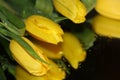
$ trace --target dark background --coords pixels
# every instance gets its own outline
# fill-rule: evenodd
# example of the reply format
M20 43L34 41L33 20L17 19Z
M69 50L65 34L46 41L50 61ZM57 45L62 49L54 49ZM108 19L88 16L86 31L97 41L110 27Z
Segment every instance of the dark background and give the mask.
M71 69L71 76L70 74L67 80L120 80L120 39L111 39L103 37L98 37L94 44L94 46L90 48L87 52L87 56L86 60L82 63L81 68L80 68L77 70L75 70Z

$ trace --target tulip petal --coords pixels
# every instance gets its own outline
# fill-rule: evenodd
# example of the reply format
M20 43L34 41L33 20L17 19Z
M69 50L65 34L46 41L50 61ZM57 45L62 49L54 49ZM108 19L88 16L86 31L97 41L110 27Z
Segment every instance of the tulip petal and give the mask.
M83 3L78 0L53 0L54 5L56 10L64 16L71 20L75 23L81 23L85 21L86 20L85 17L87 13L86 8L83 4L81 4Z
M34 58L27 53L27 51L14 40L11 40L10 43L10 49L12 53L13 58L24 68L30 73L34 75L39 76L46 74L46 73L48 70L49 69L48 64L46 64ZM47 62L47 58L42 54L42 51L35 46L26 38L23 39L36 51L36 52L41 58Z
M55 63L51 60L49 60L50 65L51 63L51 67L50 70L47 72L48 73L42 76L34 76L25 71L23 68L18 65L16 68L16 77L15 75L16 79L17 80L64 80L66 75L65 72L66 71L64 71Z
M97 0L96 7L95 5L95 10L102 15L107 17L115 19L120 20L120 4L119 6L120 0Z
M59 59L63 56L62 45L61 43L57 44L58 45L42 42L44 41L39 41L35 39L31 38L30 40L40 49L42 50L45 55L49 58L54 59Z
M26 26L26 29L31 35L32 36L38 39L49 43L56 44L59 42L60 42L64 41L62 40L62 36L63 32L60 26L54 22L42 16L34 15L32 17L31 15L28 19L27 18L25 22Z

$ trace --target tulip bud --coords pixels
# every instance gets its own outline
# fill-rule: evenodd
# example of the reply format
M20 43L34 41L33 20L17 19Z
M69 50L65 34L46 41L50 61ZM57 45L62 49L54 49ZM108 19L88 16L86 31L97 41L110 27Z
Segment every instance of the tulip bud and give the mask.
M36 39L41 40L49 43L56 44L59 42L60 42L64 41L62 39L63 32L61 28L58 24L54 22L49 19L42 16L36 15L34 15L29 17L25 20L26 28L26 29L31 35L32 36L35 38L38 38Z
M116 38L120 38L120 20L117 20L106 17L101 15L98 15L94 17L92 21L92 25L93 29L98 35L110 37L111 38L112 37Z
M49 69L49 68L48 64L42 62L36 59L29 55L25 49L14 40L11 40L10 43L10 49L12 53L13 58L19 63L17 64L19 64L24 68L30 73L34 75L39 76L46 74ZM23 39L31 46L42 59L47 62L47 57L43 55L41 50L39 49L34 45L33 44L33 43L26 38L24 37Z
M80 0L53 0L54 5L56 10L64 16L66 17L75 23L81 23L85 21L86 20L85 17L87 13L86 8Z
M107 17L115 19L119 19L120 21L120 3L119 5L120 1L120 0L97 0L97 3L95 7L96 11L102 15L106 16Z
M60 67L59 68L57 64L50 60L49 62L51 66L50 70L47 72L48 73L42 76L35 76L30 74L21 67L18 65L16 68L15 72L16 72L15 76L16 80L64 80L66 75L65 72L66 71L63 71Z
M81 43L80 42L73 34L69 33L66 32L63 36L63 40L64 40L62 47L63 47L63 55L69 62L73 68L77 69L79 65L79 62L81 62L85 60L86 56L86 52L83 48Z

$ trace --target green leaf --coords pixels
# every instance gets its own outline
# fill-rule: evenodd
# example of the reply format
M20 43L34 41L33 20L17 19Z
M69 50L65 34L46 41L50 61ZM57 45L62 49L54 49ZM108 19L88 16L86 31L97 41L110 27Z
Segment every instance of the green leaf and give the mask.
M3 0L10 5L11 7L12 5L12 8L18 12L19 13L20 13L25 9L28 7L33 7L34 5L34 1L32 0Z
M0 80L7 80L3 70L1 66L0 67Z
M18 35L24 35L25 30L25 26L23 21L13 14L11 13L13 12L11 12L4 7L0 5L0 20L1 20L3 24L1 25L3 25L9 30L13 32Z
M11 6L16 12L17 14L23 18L27 18L27 17L37 13L37 11L34 7L35 3L35 0L5 0L5 2Z
M4 15L0 12L0 20L3 22L0 22L0 26L2 26L6 28L8 30L16 34L16 35L20 35L20 33L19 29L18 29L6 19Z
M26 19L28 17L35 14L40 14L38 10L33 7L28 7L24 8L21 12L21 14L19 14L21 17Z
M17 13L4 1L6 0L0 0L0 5L4 6L5 8L14 13Z
M61 16L57 17L53 17L52 20L57 23L59 23L64 20L68 18L64 17L59 17Z
M67 18L61 15L56 12L53 12L51 16L50 15L50 19L57 23L59 23L64 20L67 19Z
M24 22L20 19L14 14L4 7L0 5L0 12L3 13L7 20L9 20L9 22L10 22L14 25L19 29L23 28L24 30L25 26Z
M96 41L96 34L90 29L86 27L88 26L84 27L85 28L81 31L83 32L75 33L74 31L74 33L79 39L83 44L83 45L86 50L93 46L94 44L95 39Z
M53 11L53 7L52 0L36 0L36 2L35 7L40 10L44 15L45 13L45 16L51 16L51 15Z
M86 7L87 9L87 13L88 13L94 8L96 4L96 0L81 0Z
M16 65L8 64L7 67L8 72L14 76L15 78L15 73Z

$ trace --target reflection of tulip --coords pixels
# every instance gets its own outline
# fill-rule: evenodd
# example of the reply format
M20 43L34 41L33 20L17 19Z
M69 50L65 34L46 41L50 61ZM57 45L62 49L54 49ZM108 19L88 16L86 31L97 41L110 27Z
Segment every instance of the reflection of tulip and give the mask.
M85 21L85 17L87 12L86 13L86 9L84 5L83 6L83 2L82 4L80 0L53 0L54 5L57 11L66 17L71 20L75 23L81 23Z
M40 41L37 40L32 38L33 39L29 39L39 48L40 48L47 57L53 59L60 59L62 57L63 53L61 43L57 44L58 45L52 44L51 44Z
M46 73L49 69L49 68L48 64L46 64L42 62L38 61L40 60L35 59L28 54L23 47L18 44L15 40L11 40L10 43L10 49L12 53L13 58L23 67L30 73L34 75L39 76L46 74ZM43 52L31 43L33 42L30 42L27 38L23 38L37 53L43 60L47 61L47 58L41 53Z
M108 17L115 19L119 19L120 21L120 0L97 0L96 8L95 6L96 11L105 16Z
M69 33L65 33L63 36L63 40L64 40L62 47L63 47L63 55L69 62L73 68L77 69L79 65L79 62L81 62L85 60L86 56L86 52L83 48L80 42L79 41L73 34Z
M31 35L32 36L40 40L50 43L57 44L58 42L62 42L63 41L61 36L63 33L63 32L60 26L56 23L50 20L49 19L42 16L37 15L33 15L33 16L28 17L25 22L26 26L26 29Z
M63 80L65 77L65 71L64 71L60 68L52 61L49 62L51 67L50 69L45 75L41 76L35 76L31 75L22 68L19 66L17 66L15 72L16 70L16 76L15 74L16 80Z
M120 38L120 20L117 20L102 16L103 15L98 15L94 17L92 23L93 28L96 33L103 36L111 37Z

